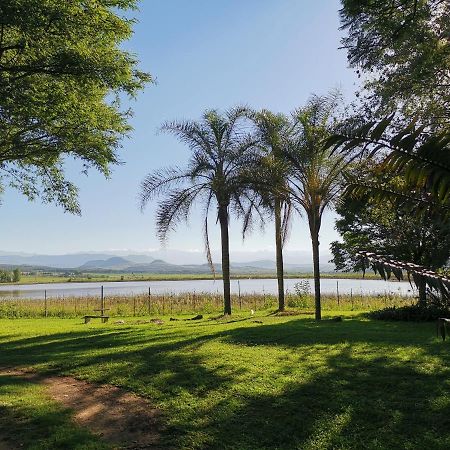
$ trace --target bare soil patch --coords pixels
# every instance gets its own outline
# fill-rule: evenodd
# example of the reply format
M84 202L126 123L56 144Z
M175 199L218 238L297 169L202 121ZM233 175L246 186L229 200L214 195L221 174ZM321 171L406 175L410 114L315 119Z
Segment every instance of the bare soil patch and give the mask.
M115 446L124 449L159 449L160 436L163 429L160 410L151 405L148 400L114 386L108 385L100 385L76 379L71 377L45 376L32 372L17 370L0 370L0 375L16 376L45 385L49 396L54 400L73 411L73 419L79 425L85 427ZM1 436L0 437L0 450L3 450Z

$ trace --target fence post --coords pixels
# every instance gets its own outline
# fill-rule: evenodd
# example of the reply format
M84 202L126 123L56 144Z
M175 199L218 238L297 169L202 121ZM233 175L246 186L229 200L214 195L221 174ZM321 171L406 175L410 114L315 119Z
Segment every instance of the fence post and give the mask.
M337 279L336 283L337 287L337 302L338 306L340 306L340 302L339 289L339 282Z
M47 319L48 315L47 300L47 292L45 289L44 294L44 298L45 312L45 316Z
M352 289L351 287L350 296L352 308L352 310L354 309L353 296Z
M149 287L148 292L148 313L150 316L151 312L151 287Z
M133 300L133 316L136 316L136 298L134 295Z
M239 306L241 310L242 308L242 304L241 293L240 284L240 280L238 280L238 290Z

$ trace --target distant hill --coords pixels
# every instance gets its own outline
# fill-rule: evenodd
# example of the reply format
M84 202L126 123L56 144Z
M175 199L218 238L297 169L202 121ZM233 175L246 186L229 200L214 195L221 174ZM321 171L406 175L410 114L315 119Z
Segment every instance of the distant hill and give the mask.
M82 265L77 268L78 270L83 271L99 269L120 270L126 269L133 265L133 262L121 257L112 257L105 260L93 260L89 261Z
M18 265L37 266L43 266L57 268L71 268L78 267L92 260L105 260L110 258L115 255L99 253L82 253L78 254L52 255L31 255L27 256L21 255L0 255L0 264Z
M170 263L160 258L156 259L149 255L139 254L120 256L108 254L85 253L66 255L7 255L0 252L0 266L7 267L19 267L24 271L41 270L46 271L95 272L112 273L116 272L133 273L178 274L196 274L211 273L208 264L178 264ZM231 263L231 272L235 274L243 274L274 273L276 269L274 260L266 259ZM286 273L309 273L313 271L312 263L293 264L285 263L284 268ZM334 265L327 262L327 258L322 258L321 271L330 272L334 271ZM215 264L216 272L221 273L221 264Z

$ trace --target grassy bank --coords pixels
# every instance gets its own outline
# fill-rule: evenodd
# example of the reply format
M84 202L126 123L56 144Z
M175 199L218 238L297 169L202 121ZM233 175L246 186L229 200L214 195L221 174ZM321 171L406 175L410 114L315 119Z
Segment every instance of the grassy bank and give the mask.
M0 283L0 284L33 284L54 283L77 282L109 282L132 281L171 281L194 280L205 280L214 279L214 274L141 274L119 273L111 273L107 274L101 273L85 273L72 275L63 274L59 275L22 275L19 283ZM363 275L360 273L329 272L331 273L322 273L321 277L327 279L362 279ZM259 273L237 274L232 275L232 279L272 279L276 278L276 274L272 271L267 273ZM300 278L313 279L313 273L287 273L284 278ZM364 278L369 279L380 279L380 277L372 273L366 273ZM221 275L216 275L215 279L221 279Z
M221 294L197 293L185 293L180 295L171 294L155 295L109 296L105 297L105 306L108 310L108 314L113 317L127 316L144 317L161 314L219 314L223 309L223 298ZM65 318L80 317L90 314L100 307L100 298L89 296L85 297L73 297L38 299L0 300L0 318L25 318L54 317ZM391 306L402 306L409 305L415 300L410 297L402 297L388 294L378 296L342 295L338 298L331 295L323 295L322 304L324 310L349 311L372 311ZM276 309L278 304L276 295L232 295L232 304L235 312L241 313L242 311ZM306 312L314 310L314 298L310 295L300 296L289 294L286 297L286 306Z
M167 316L161 316L162 324L136 324L134 318L124 318L125 324L82 324L80 319L34 319L0 320L0 365L28 367L55 374L69 374L91 381L118 385L148 398L162 410L166 427L160 448L195 449L335 449L450 448L450 343L437 340L433 324L388 323L363 319L354 312L325 311L325 316L344 315L344 321L316 323L311 316L277 317L260 310L254 317L244 312L227 321L205 319L199 322L169 321ZM76 432L65 429L67 412L45 400L45 395L32 385L19 385L12 377L0 376L0 430L19 442L28 441L32 431L35 448L63 448L52 444ZM28 429L26 423L41 423L43 407L46 412L44 427ZM87 441L82 437L78 448L96 448L81 445ZM53 426L57 420L63 421L60 427ZM41 440L49 445L39 447Z

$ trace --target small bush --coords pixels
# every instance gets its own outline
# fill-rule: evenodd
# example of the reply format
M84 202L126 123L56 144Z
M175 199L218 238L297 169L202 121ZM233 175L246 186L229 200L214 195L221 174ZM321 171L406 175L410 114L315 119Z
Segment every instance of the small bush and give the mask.
M311 293L311 289L310 284L308 280L303 280L294 284L294 290L296 295L300 297L306 297L310 295Z
M422 306L417 304L413 305L400 307L390 307L367 313L367 316L373 319L381 320L402 321L434 321L441 317L450 317L450 310L446 308L433 305Z

